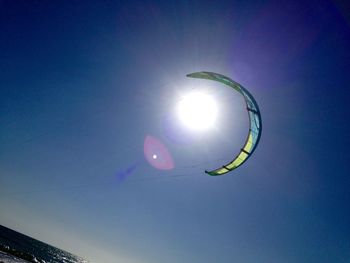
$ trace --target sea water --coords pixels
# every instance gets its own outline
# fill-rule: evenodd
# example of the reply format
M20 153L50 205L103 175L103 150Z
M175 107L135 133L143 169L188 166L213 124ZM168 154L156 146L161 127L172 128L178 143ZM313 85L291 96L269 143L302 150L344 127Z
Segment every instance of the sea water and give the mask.
M40 263L88 263L88 261L81 258L72 254L27 236L12 230L0 225L0 263L28 263L26 262Z

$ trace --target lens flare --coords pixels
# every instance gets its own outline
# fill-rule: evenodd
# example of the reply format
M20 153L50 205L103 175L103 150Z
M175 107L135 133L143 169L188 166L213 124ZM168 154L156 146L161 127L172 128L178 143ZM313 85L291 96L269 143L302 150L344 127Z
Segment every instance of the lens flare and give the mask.
M174 163L171 155L163 143L162 144L159 140L152 136L148 135L145 139L144 144L144 155L149 164L155 168L161 170L170 170L174 168Z

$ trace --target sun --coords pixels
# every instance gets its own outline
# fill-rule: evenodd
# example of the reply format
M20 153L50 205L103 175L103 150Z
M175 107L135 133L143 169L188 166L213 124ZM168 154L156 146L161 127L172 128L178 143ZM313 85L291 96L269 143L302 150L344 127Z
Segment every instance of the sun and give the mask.
M200 92L192 92L183 97L179 102L176 109L178 118L185 126L191 130L196 131L200 131L207 130L214 126L216 120L217 114L217 106L215 101L212 96L208 94Z

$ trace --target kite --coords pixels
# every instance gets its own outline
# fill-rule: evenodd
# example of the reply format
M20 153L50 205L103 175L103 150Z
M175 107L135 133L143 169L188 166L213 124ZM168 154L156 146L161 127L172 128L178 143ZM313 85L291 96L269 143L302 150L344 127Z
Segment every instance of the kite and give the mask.
M208 174L214 176L222 175L231 171L242 165L252 154L256 148L259 142L261 136L262 128L261 114L260 113L259 108L254 98L243 86L229 78L223 75L211 72L197 72L186 75L187 77L212 80L220 82L232 88L238 92L244 97L248 113L250 127L248 135L244 145L237 156L233 160L227 164L221 167L211 171L204 171Z

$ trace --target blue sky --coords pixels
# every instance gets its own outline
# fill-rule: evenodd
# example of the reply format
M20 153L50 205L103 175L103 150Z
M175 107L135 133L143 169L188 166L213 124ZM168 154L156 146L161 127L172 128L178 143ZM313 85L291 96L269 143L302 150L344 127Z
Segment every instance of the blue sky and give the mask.
M261 262L348 262L350 257L348 150L349 141L348 106L349 93L350 29L349 6L336 1L316 1L168 1L49 1L0 1L0 224L14 229L97 262ZM220 85L199 80L186 79L185 74L203 70L225 74L244 85L256 98L262 113L263 135L254 156L240 168L225 176L211 177L203 173L205 169L215 168L233 157L241 147L247 131L247 118L242 97ZM173 112L180 95L191 89L209 89L220 102L218 126L212 131L194 135L184 129L179 136ZM169 171L155 170L143 157L143 143L147 134L156 137L167 147L174 160L175 168ZM120 181L119 174L125 174L125 179Z

